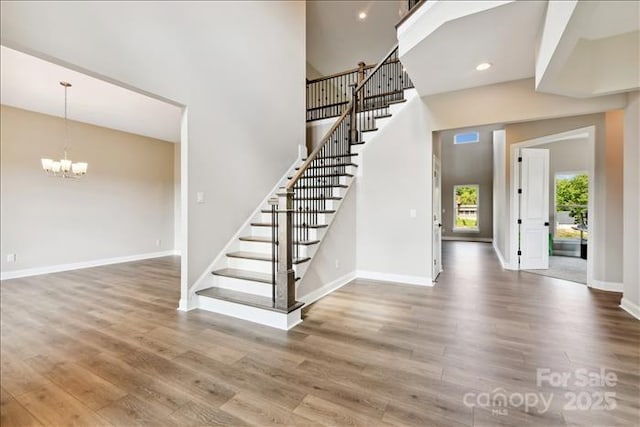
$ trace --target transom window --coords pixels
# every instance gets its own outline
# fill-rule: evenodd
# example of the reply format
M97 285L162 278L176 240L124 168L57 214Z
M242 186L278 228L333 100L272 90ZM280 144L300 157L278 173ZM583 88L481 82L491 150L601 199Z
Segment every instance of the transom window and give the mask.
M458 145L462 144L466 144L475 143L479 142L479 133L477 132L466 132L464 133L459 133L454 135L454 144Z

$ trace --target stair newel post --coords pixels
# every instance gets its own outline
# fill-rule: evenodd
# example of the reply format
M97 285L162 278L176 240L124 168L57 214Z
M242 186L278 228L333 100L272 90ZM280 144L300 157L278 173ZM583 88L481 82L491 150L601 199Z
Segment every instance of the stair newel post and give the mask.
M285 193L279 195L278 225L278 262L276 282L275 303L275 308L281 310L286 310L295 304L295 278L292 261L293 247L293 198L294 194L293 190L287 188Z
M360 84L365 78L365 66L366 66L365 62L362 62L362 61L358 63L358 84Z

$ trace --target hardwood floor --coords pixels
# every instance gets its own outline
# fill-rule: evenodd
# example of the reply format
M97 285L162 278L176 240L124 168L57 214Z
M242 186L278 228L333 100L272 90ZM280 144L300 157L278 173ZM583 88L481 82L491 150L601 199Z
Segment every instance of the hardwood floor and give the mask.
M5 281L1 285L1 426L52 425L114 426L297 425L408 425L412 426L529 425L638 425L640 418L640 323L618 307L620 294L592 291L584 286L537 275L502 271L489 244L454 242L445 244L444 270L434 288L407 286L358 280L305 309L305 322L288 333L202 311L176 312L179 290L179 259L167 258ZM615 386L576 385L576 368L593 374L603 368L617 376ZM587 398L595 404L602 391L615 393L615 410L571 410L571 393L581 396L576 403L585 407ZM566 386L537 385L535 372L539 368L572 375ZM502 392L510 399L507 406L491 406L489 401ZM547 411L539 395L552 400ZM531 405L526 411L519 399L526 399Z

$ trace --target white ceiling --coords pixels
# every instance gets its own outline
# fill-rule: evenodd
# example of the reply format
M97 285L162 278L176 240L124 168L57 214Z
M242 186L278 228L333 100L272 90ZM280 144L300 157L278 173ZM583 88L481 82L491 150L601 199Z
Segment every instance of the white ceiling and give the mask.
M544 47L550 54L550 59L545 67L538 67L536 78L538 91L574 97L591 97L631 91L640 88L640 1L591 1L576 3L562 31L562 37L555 43L547 43ZM545 27L546 35L554 32Z
M441 22L427 22L425 26L434 30L402 55L401 59L421 96L447 92L532 77L535 72L535 49L538 33L543 20L546 2L540 1L517 1L508 3L493 3L486 10L449 20L441 18L449 13L445 10L433 10L437 8L460 8L461 3L453 2L438 2L433 6L430 14L425 14L425 19L439 19ZM493 64L489 70L480 72L475 69L481 62L489 62Z
M138 93L21 52L1 46L0 57L0 102L5 105L64 118L64 91L59 81L68 81L73 85L68 92L68 111L69 119L171 142L179 142L182 108Z
M306 2L306 45L307 61L323 75L328 75L357 67L358 62L363 61L368 64L377 63L393 46L397 42L395 28L400 19L400 11L406 8L407 0L336 1L312 0ZM367 19L358 20L358 14L363 11L367 12Z

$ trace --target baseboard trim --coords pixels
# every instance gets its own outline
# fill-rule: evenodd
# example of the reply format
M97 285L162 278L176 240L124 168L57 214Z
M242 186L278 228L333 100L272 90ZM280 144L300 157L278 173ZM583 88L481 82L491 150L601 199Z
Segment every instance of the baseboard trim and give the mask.
M620 307L634 317L639 320L640 320L640 306L623 297L621 301Z
M357 278L397 283L402 284L433 287L435 285L430 277L422 276L403 275L369 271L358 270L356 273Z
M196 296L197 306L200 309L256 323L272 327L283 330L287 330L291 329L302 322L301 313L301 307L288 313L284 313L255 307L218 299L201 296Z
M316 290L315 290L300 298L299 297L299 301L304 302L307 306L317 301L327 295L342 287L356 278L356 272L354 271L340 277Z
M624 287L623 283L617 282L611 282L603 281L592 279L588 286L595 289L614 292L623 292Z
M475 237L453 236L442 236L442 240L445 241L460 241L481 242L492 243L493 239L491 238Z
M496 242L492 242L492 246L496 255L497 256L502 268L505 269L507 264L504 259L500 251L495 243Z
M144 260L149 259L176 255L176 250L169 250L165 251L134 255L87 261L75 263L64 264L26 269L4 272L0 273L0 280L5 280L67 271L82 269L107 265Z

